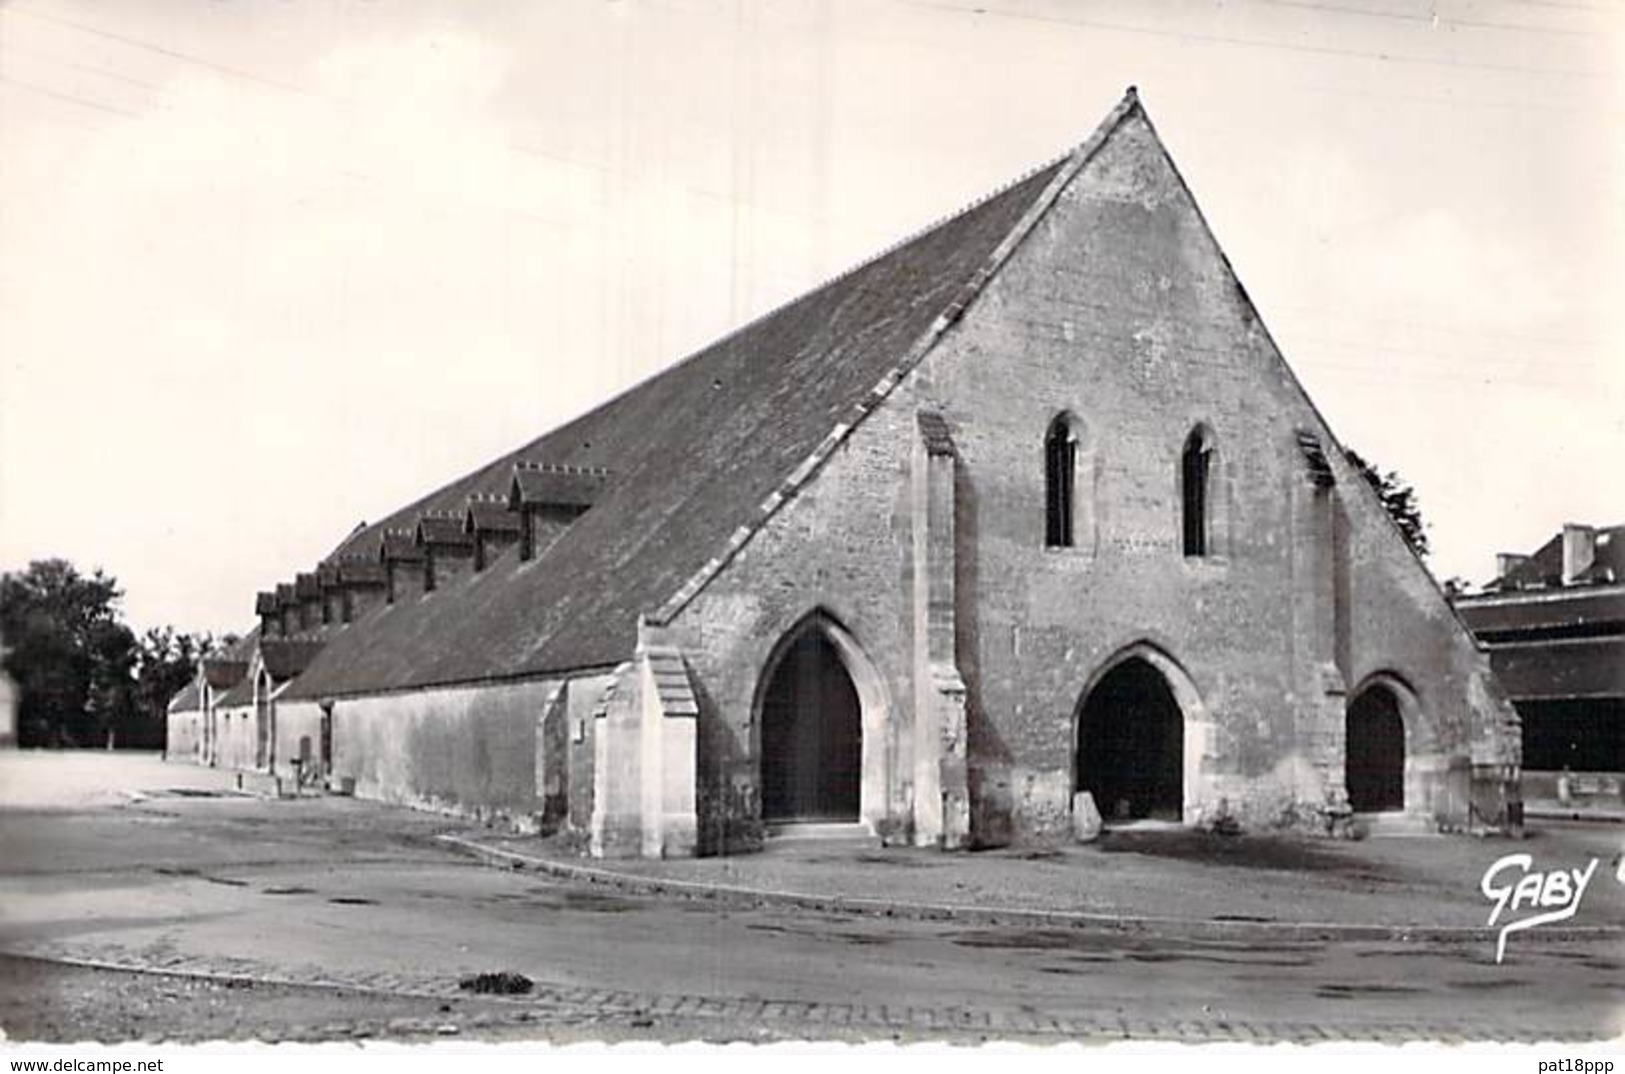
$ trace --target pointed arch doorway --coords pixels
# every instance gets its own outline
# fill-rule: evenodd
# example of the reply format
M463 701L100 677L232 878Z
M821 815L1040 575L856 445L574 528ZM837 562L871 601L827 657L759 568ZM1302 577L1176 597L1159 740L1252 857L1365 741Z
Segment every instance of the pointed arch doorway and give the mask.
M1345 786L1350 807L1357 813L1397 812L1405 809L1405 780L1406 744L1401 700L1393 688L1382 682L1374 682L1360 691L1348 705L1345 716Z
M1106 824L1140 821L1183 823L1187 809L1196 805L1200 790L1193 758L1200 756L1209 726L1205 708L1191 678L1177 662L1152 644L1138 643L1125 648L1102 664L1084 689L1075 711L1074 790L1089 792Z
M762 706L762 817L769 822L849 822L858 820L860 813L861 763L861 707L857 692L834 646L820 629L803 630L782 654L769 679Z
M769 825L875 823L885 814L884 730L889 709L881 677L850 635L829 616L815 612L785 634L767 662L756 698L762 820Z

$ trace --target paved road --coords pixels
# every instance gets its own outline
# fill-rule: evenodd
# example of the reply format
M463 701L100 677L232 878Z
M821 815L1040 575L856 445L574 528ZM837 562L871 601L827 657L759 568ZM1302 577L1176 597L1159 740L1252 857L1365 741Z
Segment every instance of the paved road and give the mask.
M266 802L169 796L125 805L0 812L0 951L201 974L424 997L455 997L461 975L505 968L534 978L539 990L523 1004L546 1025L586 1019L633 1034L731 1036L884 1037L1139 1036L1236 1039L1614 1037L1625 1031L1620 989L1625 951L1574 944L1525 945L1498 967L1488 947L1185 941L829 915L782 909L737 910L632 897L474 865L432 842L444 820L347 801ZM57 1020L49 1032L105 1033L91 1008L76 1023ZM274 1021L245 1021L250 1034L281 1035Z

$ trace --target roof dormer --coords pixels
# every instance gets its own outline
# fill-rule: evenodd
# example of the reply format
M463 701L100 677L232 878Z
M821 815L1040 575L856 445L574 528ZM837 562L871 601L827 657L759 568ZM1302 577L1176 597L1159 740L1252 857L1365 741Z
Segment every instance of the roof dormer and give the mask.
M579 517L598 501L610 481L611 473L603 468L567 466L543 463L521 462L515 464L508 497L509 508L519 512L521 521L520 546L522 559L529 560L542 553Z
M464 531L473 541L473 567L476 572L483 571L490 561L498 556L508 547L518 542L522 535L522 521L520 512L510 509L508 497L475 495L470 497L468 506L464 514Z

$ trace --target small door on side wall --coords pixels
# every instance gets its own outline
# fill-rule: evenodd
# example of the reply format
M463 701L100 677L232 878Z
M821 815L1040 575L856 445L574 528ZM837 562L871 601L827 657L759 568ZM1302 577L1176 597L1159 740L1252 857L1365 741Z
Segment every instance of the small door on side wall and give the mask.
M1405 732L1398 699L1389 687L1378 684L1366 688L1349 704L1345 719L1346 741L1345 783L1350 804L1355 812L1399 811L1404 809Z

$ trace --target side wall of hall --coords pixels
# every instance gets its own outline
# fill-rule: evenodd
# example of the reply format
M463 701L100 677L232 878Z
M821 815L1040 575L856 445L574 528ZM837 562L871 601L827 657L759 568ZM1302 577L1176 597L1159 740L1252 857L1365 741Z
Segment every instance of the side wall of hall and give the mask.
M332 779L353 779L357 796L524 828L534 827L538 807L536 779L537 725L554 684L532 681L339 698L332 702ZM317 701L279 701L276 706L277 774L292 775L291 760L299 754L299 739L304 736L320 742L322 710Z

